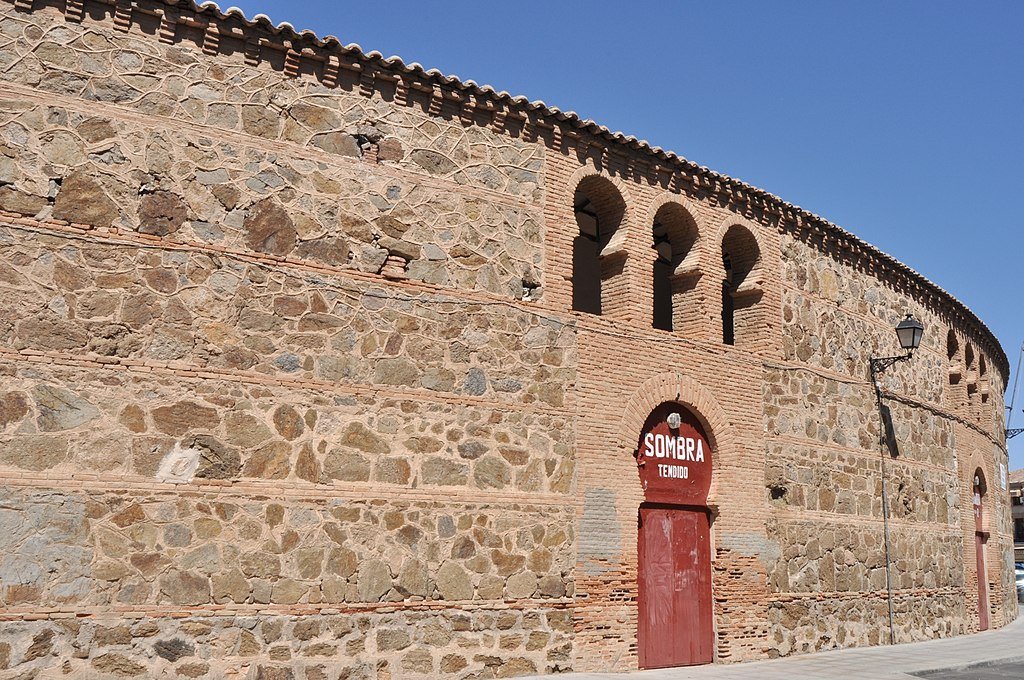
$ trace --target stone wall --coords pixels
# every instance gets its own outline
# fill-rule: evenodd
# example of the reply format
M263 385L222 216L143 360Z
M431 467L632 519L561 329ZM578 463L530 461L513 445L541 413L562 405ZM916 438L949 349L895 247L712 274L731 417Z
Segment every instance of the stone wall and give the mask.
M461 289L523 295L523 285L539 287L540 229L530 207L537 199L542 147L437 118L343 89L327 89L312 79L283 79L266 64L254 67L205 58L195 51L161 45L142 35L118 35L91 24L85 31L66 24L58 13L38 12L30 17L7 12L0 24L0 35L7 36L4 80L22 90L3 104L0 209L104 227L114 226L172 239L310 260L335 267L377 273L393 255L412 278ZM359 159L376 165L374 173L356 170Z
M777 599L768 606L769 622L773 631L767 656L772 657L849 647L888 644L888 610L885 597L877 595L847 598L833 595L828 598ZM894 623L897 639L905 642L919 641L968 633L970 629L961 623L963 602L961 593L928 592L910 599L899 596L894 600ZM930 614L928 621L921 621L921 611L926 606Z
M43 674L297 677L503 676L571 667L574 528L568 498L575 476L570 384L575 380L575 337L570 322L532 308L542 296L541 146L461 122L446 106L430 115L412 99L399 106L391 96L366 97L345 77L331 89L314 77L287 78L270 59L247 64L240 53L212 58L185 44L165 44L145 35L158 20L140 8L126 33L115 31L100 4L78 25L48 7L24 14L4 4L0 24L6 97L0 105L0 267L4 290L0 307L0 462L4 479L0 665Z
M461 506L455 509L434 502L366 501L277 502L182 491L175 495L149 496L139 493L10 492L5 499L5 522L12 530L4 536L5 606L42 602L85 608L115 604L130 609L213 605L297 605L335 606L343 603L414 602L562 598L573 591L567 547L574 536L563 515L528 507ZM18 508L27 508L27 521L18 522Z
M171 451L201 450L214 459L196 472L199 477L369 481L372 460L374 482L566 491L572 476L571 429L564 411L564 384L572 379L573 336L563 325L508 306L481 314L482 305L447 297L404 294L373 285L315 280L206 254L93 244L36 235L28 240L6 230L0 252L9 284L2 305L16 321L3 338L10 352L37 351L87 355L109 368L90 371L44 367L30 369L24 380L7 380L5 400L25 406L11 411L6 422L9 463L24 469L119 472L153 478ZM176 371L199 379L186 392ZM509 404L538 405L538 409L506 413ZM373 386L385 393L357 389L355 385ZM282 390L261 384L264 380L280 383ZM46 450L45 459L28 452Z
M5 492L3 502L4 606L15 611L45 602L62 611L117 610L80 621L58 617L50 623L4 624L2 649L26 670L50 668L56 662L73 671L137 675L173 669L179 676L219 675L241 665L264 662L314 675L336 666L339 654L359 677L376 677L377 670L392 665L397 674L473 673L497 665L528 672L568 663L568 618L563 599L572 592L566 546L574 539L563 515L539 508L390 500L330 499L307 501L197 491L172 493L75 491ZM302 616L283 615L292 606L306 610ZM502 600L520 602L516 608L502 604Z
M154 677L159 673L188 678L240 676L242 669L250 669L254 677L297 677L319 679L339 677L368 680L390 673L397 677L506 677L535 673L538 669L566 667L570 663L571 623L565 610L519 609L472 610L446 609L417 611L410 609L338 614L327 610L311 611L301 616L254 615L215 615L186 618L156 617L68 618L5 624L5 636L14 643L0 642L0 662L21 658L24 672L47 668L42 677Z
M898 641L969 632L977 626L977 585L969 583L975 564L970 479L977 464L996 485L1006 458L995 413L1002 408L1001 388L952 410L946 342L951 323L945 310L922 303L862 271L841 254L799 238L783 238L783 358L807 366L803 370L782 369L770 372L765 389L765 429L769 438L765 485L776 512L776 531L783 558L769 578L773 589L788 596L777 605L785 620L788 610L806 611L809 597L819 599L822 592L836 593L855 611L873 612L885 587L882 520L882 467L884 461L891 520L891 558ZM887 369L880 380L892 432L884 434L873 388L864 382L869 357L900 354L891 326L908 311L925 324L924 342L912 359ZM861 628L840 618L832 625L817 624L817 640L808 640L808 631L781 623L774 637L792 650L874 643L868 627ZM988 562L993 621L1011 619L1016 613L1004 583L1013 566L1001 553L1010 537L999 508L989 545L998 545ZM790 591L807 591L808 597L790 597ZM844 546L839 556L832 553L831 545ZM993 485L993 500L1004 494Z

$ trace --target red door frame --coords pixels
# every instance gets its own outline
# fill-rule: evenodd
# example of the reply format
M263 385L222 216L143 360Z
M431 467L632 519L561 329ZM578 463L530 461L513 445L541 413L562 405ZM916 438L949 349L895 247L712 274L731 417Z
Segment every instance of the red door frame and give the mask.
M973 510L975 526L976 572L977 578L979 631L987 630L990 624L989 615L989 599L985 558L985 549L988 537L984 524L984 499L987 490L985 486L983 474L980 469L975 472L973 490Z
M708 508L645 502L638 511L638 604L637 639L638 661L640 668L657 668L712 663L715 639L710 554L710 537L711 517Z
M979 627L980 631L988 630L990 624L989 617L989 604L985 558L986 535L982 532L976 532L975 537L976 556L977 564L978 594L978 605Z

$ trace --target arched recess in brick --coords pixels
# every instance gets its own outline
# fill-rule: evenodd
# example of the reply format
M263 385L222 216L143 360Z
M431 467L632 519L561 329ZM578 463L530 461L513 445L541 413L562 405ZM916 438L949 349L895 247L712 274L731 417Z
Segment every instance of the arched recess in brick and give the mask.
M978 386L976 360L974 349L972 343L968 342L965 343L964 353L965 377L968 405L973 405Z
M967 403L967 391L966 386L967 376L964 358L964 348L955 330L950 328L947 335L946 348L948 367L948 392L946 402L949 407L956 409L964 407Z
M762 261L762 248L754 232L743 224L731 223L722 230L720 241L723 272L721 290L722 342L726 344L747 348L755 347L762 338L766 327L757 307L764 294L761 269Z
M701 322L696 285L701 273L700 241L700 229L695 216L695 211L680 197L666 193L652 207L649 223L652 229L652 243L655 253L652 276L653 307L652 312L652 324L654 328L671 331L683 331L699 327Z
M987 556L987 544L990 533L989 526L989 511L987 507L988 487L987 478L982 466L973 467L967 469L973 470L969 482L971 491L976 565L976 577L977 581L979 630L985 630L989 627L991 611L989 585L990 577Z
M962 480L965 489L968 506L961 511L966 513L973 511L972 502L976 476L980 480L983 491L983 498L989 490L987 481L990 476L986 470L986 465L983 456L978 451L973 451L963 468L965 476ZM989 532L989 514L983 512L980 526L982 531ZM971 518L971 525L974 526L974 520Z
M595 314L621 315L626 312L628 301L628 287L624 271L626 262L627 218L627 207L620 181L592 168L582 168L570 179L570 186L574 186L573 209L578 231L573 241L572 310Z
M984 354L979 352L978 361L978 391L983 404L988 402L990 393L989 380L987 374L987 362Z
M947 336L946 345L948 367L949 385L956 385L960 383L963 371L959 361L959 342L953 329L949 329Z
M691 377L679 372L671 372L658 375L647 380L635 390L625 407L618 431L618 447L622 455L634 455L637 450L638 439L645 422L653 410L665 402L676 402L690 411L701 422L713 448L712 464L713 468L712 480L708 496L708 506L716 506L719 471L723 455L732 455L736 446L735 434L722 409L709 390Z

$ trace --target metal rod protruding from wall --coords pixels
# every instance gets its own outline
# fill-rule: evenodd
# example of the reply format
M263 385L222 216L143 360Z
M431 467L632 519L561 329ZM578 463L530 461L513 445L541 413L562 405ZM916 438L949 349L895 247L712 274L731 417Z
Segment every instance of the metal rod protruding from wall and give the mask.
M1009 426L1012 419L1012 409L1011 409L1006 423L1007 427L1005 431L1005 439L1008 440L1024 432L1024 428L1010 428Z
M892 572L891 574L889 510L887 476L885 461L885 449L886 425L883 407L883 396L879 379L879 374L896 363L908 360L912 357L912 351L908 351L906 355L890 357L870 358L869 362L872 382L875 392L880 421L879 441L881 460L882 502L884 535L884 552L886 579L888 615L889 621L889 645L895 645Z

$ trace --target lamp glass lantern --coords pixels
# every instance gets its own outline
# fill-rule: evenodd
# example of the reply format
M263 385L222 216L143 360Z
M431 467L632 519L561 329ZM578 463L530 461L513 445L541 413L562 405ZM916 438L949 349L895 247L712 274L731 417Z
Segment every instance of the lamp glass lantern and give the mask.
M902 348L910 352L918 348L922 339L924 330L924 325L919 321L914 318L912 314L907 314L905 318L896 326L895 330Z

